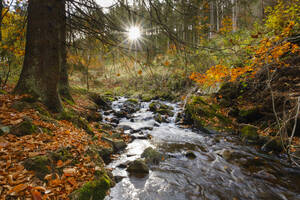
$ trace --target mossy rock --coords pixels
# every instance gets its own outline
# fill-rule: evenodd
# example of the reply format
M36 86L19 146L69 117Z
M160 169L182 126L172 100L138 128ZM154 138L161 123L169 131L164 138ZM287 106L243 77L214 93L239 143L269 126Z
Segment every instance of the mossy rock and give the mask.
M133 173L147 174L149 173L149 169L145 162L141 159L138 159L134 161L129 163L129 165L127 169L128 172Z
M240 131L241 132L241 136L243 140L252 141L256 141L259 137L258 133L257 132L258 129L256 127L249 125L244 125Z
M71 122L76 126L85 130L88 134L93 135L94 135L94 133L91 127L90 127L88 122L85 118L81 117L80 116L79 114L72 110L68 110L66 109L55 117L60 120L66 120Z
M154 97L150 95L143 95L141 99L143 102L150 102Z
M157 108L158 108L157 103L158 102L152 102L151 104L150 102L149 109L150 111L155 112L156 112Z
M16 125L11 128L11 134L18 136L20 136L29 135L34 133L38 130L36 126L32 123L32 119L25 117L22 122Z
M171 110L165 109L161 109L157 110L157 112L158 113L162 115L164 115L173 116L174 114Z
M174 113L171 111L173 108L165 104L158 102L153 102L149 104L149 110L155 113L159 113L164 115L166 114L172 116Z
M144 150L144 151L141 155L142 158L145 158L146 163L151 164L159 164L159 162L163 160L163 155L151 147L149 147Z
M209 104L207 103L205 98L203 97L197 96L193 96L187 103L184 112L184 122L188 124L192 124L194 127L199 129L207 133L211 133L212 132L208 130L217 130L215 131L221 130L226 127L232 123L230 119L217 112L219 108L219 106L215 104ZM210 124L212 123L216 124L215 123L216 118L218 120L218 124L220 124L218 127Z
M113 147L96 146L91 146L91 150L97 153L104 161L104 162L108 163L111 160L110 157L113 153L114 151Z
M100 108L105 110L109 110L111 109L110 102L111 101L106 100L108 99L103 96L99 94L94 93L90 93L89 96L90 99Z
M89 111L87 115L87 120L90 122L98 122L103 120L103 118L101 114L102 113L100 113L96 111Z
M139 103L138 99L128 99L127 101L132 103L137 104Z
M43 179L45 175L50 173L50 171L48 167L51 163L50 159L46 156L35 156L37 157L30 158L24 161L24 167L28 170L34 171L36 175L39 179L43 180Z
M107 194L111 186L111 181L108 176L102 176L102 177L96 180L85 183L80 189L76 191L74 195L71 195L71 199L74 200L103 200Z
M262 115L259 111L259 109L257 108L251 108L253 109L248 109L240 110L239 113L238 122L243 123L250 123L258 120L261 119Z
M115 152L117 152L126 148L127 144L121 139L111 139L106 137L102 137L102 140L107 142L112 145L114 153Z

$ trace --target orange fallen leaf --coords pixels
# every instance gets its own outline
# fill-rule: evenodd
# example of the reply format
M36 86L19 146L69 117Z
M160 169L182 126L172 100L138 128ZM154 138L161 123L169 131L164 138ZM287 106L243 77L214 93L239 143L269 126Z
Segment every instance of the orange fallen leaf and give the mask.
M73 186L77 186L77 184L76 180L72 177L71 177L66 180Z
M17 193L18 193L24 190L28 187L28 184L20 184L14 187L9 191L8 190L8 194Z
M42 200L42 196L40 192L36 190L31 190L31 193L33 200Z
M57 167L59 168L63 166L63 164L64 164L62 160L59 160L57 163Z

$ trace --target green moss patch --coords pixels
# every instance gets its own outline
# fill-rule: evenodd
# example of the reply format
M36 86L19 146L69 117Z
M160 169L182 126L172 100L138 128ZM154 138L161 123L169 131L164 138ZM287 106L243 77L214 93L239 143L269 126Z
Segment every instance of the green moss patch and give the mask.
M35 156L37 157L30 158L24 161L24 167L28 170L34 171L36 175L39 179L43 180L43 179L45 175L50 173L49 167L48 167L51 163L49 158L46 156Z
M104 199L111 186L109 177L107 176L103 176L97 180L91 181L83 185L80 189L75 192L78 193L74 196L77 196L71 199L82 200L100 200Z

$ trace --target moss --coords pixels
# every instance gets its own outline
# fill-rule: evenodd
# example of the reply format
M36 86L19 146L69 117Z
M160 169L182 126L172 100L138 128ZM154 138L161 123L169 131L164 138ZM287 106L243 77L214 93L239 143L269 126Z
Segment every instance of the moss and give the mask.
M137 104L139 103L138 99L128 99L127 101L132 103Z
M1 90L0 88L0 94L8 94L5 90Z
M75 199L82 200L100 200L104 199L111 186L109 177L105 175L103 176L97 180L93 181L91 181L85 184L77 191L78 193L78 198Z
M24 119L24 121L17 125L13 127L12 126L11 133L17 136L22 136L31 134L36 132L37 131L37 127L32 123L31 119Z
M51 115L48 111L48 110L44 108L41 104L37 103L33 103L35 104L32 104L33 108L39 112L39 113L48 117L51 117Z
M162 115L165 115L172 116L175 114L173 112L167 109L158 109L157 112L158 113Z
M231 120L225 116L219 113L218 114L219 106L215 104L209 104L207 103L205 97L193 96L187 103L185 109L185 121L190 123L191 124L192 124L197 128L208 133L210 133L211 132L207 130L213 130L217 131L225 129L227 127L232 124ZM219 125L214 125L217 124Z
M75 117L76 119L76 115L74 111L69 110L65 108L64 111L63 111L57 115L56 116L57 119L59 120L63 120L72 121Z
M253 126L247 125L245 125L241 130L241 136L243 139L250 140L257 140L259 137L257 132L257 128Z
M71 100L64 97L62 97L62 100L66 103L70 105L75 105L75 102Z
M142 95L141 101L142 100L144 102L150 102L153 98L153 96L149 95Z
M150 102L149 109L150 111L155 112L156 112L157 109L156 102L152 102L151 104Z
M24 163L24 167L28 170L34 171L37 177L42 180L43 179L45 175L50 173L50 169L49 171L48 166L50 165L50 161L48 157L46 156L38 156L31 158L27 159Z
M133 173L149 173L149 169L145 162L141 159L137 159L130 163L127 169L128 172Z
M69 150L66 148L62 148L55 152L51 152L50 154L51 158L55 161L62 160L62 161L66 161L70 159L73 159L73 157Z
M159 162L163 159L163 155L157 151L152 148L153 147L149 147L145 149L141 156L143 158L145 158L145 161L150 164L159 164Z

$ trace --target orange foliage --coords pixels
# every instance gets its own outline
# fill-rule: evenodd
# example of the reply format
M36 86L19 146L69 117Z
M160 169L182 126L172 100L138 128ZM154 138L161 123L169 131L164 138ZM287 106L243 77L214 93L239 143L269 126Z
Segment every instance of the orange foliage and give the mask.
M95 171L99 170L93 161L97 158L87 156L88 146L92 143L98 146L110 146L100 139L95 140L91 140L90 136L84 131L73 126L73 124L67 121L57 121L57 125L51 122L42 121L36 111L32 109L25 109L21 113L11 108L13 102L25 96L5 95L0 95L0 116L1 124L9 126L17 124L22 122L25 116L30 117L34 124L42 128L47 128L51 130L51 135L44 133L35 134L18 137L12 134L5 134L0 137L0 183L2 190L0 193L0 199L5 199L12 195L17 199L33 199L37 200L44 199L68 199L69 194L83 185L84 183L93 179ZM72 164L71 160L62 161L58 160L54 165L49 166L50 174L46 175L43 181L36 178L34 172L24 169L23 163L25 159L39 155L47 155L48 152L54 152L61 148L68 148L73 157L80 161L78 164ZM62 175L57 174L56 171L63 171ZM94 132L99 135L101 139L101 133Z

